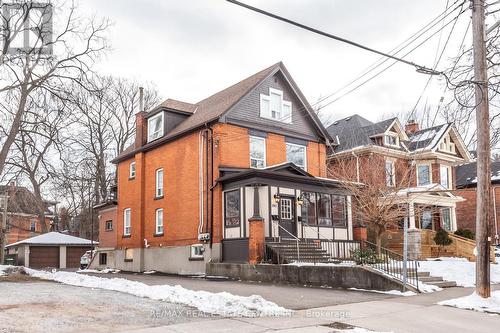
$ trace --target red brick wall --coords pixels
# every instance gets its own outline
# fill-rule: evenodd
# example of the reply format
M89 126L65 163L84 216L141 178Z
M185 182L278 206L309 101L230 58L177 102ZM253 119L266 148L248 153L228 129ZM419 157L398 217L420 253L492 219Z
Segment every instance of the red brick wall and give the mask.
M14 215L8 215L8 223L11 224L9 231L6 234L6 238L7 244L15 243L16 242L39 235L41 232L41 225L38 218L34 217ZM36 225L35 232L30 232L31 220L37 220ZM46 220L47 228L50 229L50 220L47 218ZM1 219L1 213L0 216Z
M457 203L456 213L457 217L457 228L468 229L475 233L476 217L476 188L467 188L465 189L459 189L454 192L457 196L463 197L467 201ZM492 185L492 199L493 199L493 192L495 193L496 212L497 222L500 231L500 185ZM490 233L493 237L495 234L494 219L493 202L492 205L490 227ZM494 192L493 190L495 187L496 189Z
M108 206L100 210L98 214L99 216L99 247L106 248L115 248L117 241L117 206L111 207ZM106 222L111 220L113 224L112 230L106 230Z

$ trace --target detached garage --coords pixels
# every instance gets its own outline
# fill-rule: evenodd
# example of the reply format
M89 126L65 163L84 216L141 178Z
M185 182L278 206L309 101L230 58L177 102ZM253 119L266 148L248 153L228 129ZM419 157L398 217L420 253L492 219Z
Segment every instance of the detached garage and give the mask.
M56 232L50 232L41 235L10 244L6 246L8 253L17 255L17 264L33 268L78 268L80 265L80 258L85 252L91 249L91 241L89 240ZM96 241L93 245L97 245Z

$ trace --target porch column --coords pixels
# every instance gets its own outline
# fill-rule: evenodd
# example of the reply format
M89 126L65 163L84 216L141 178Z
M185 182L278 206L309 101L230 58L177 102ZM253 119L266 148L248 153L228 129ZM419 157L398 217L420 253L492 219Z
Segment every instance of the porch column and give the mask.
M257 184L253 186L254 195L253 204L253 216L249 220L249 263L254 265L260 262L264 257L264 241L265 237L264 224L264 219L260 216L259 195L259 188Z
M409 229L415 229L416 227L415 219L414 202L410 201L408 204L409 225Z
M421 236L420 229L416 229L415 217L414 204L413 200L408 203L408 210L409 224L407 232L408 233L407 237L408 245L408 258L412 260L419 259L421 255Z

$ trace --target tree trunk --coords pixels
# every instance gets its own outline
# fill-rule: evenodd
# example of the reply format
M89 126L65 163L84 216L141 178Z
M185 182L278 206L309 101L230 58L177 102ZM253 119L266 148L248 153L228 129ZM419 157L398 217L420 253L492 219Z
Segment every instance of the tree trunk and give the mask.
M381 254L381 248L382 238L382 234L376 233L376 245L377 255L380 256Z

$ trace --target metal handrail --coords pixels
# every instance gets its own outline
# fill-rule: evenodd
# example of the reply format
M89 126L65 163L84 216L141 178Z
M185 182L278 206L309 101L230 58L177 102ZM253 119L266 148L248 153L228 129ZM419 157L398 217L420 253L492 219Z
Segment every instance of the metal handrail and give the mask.
M272 223L277 223L277 226L283 230L292 237L296 241L297 255L297 261L300 261L300 254L299 245L300 239L296 236L291 233L282 226L280 225L278 221L273 220ZM281 236L279 236L279 231L278 233L278 238L281 242Z

